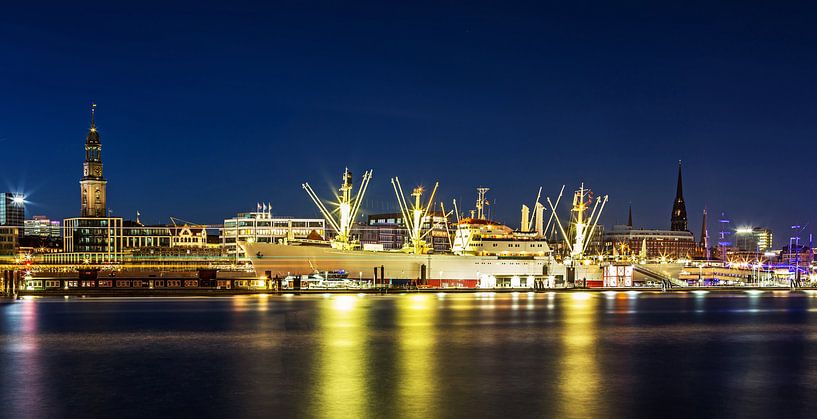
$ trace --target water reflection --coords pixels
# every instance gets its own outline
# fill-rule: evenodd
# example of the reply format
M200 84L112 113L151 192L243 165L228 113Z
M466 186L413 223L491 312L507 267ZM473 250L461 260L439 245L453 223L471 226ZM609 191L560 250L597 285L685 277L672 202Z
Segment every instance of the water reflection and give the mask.
M600 412L597 411L600 387L600 379L598 371L599 363L596 345L596 316L597 306L596 295L584 292L577 292L569 295L563 303L561 369L559 373L559 392L560 414L572 417L598 417Z
M47 399L48 395L44 389L45 377L40 340L42 336L38 335L38 310L40 305L32 299L28 299L10 307L4 314L7 330L15 331L16 337L8 340L4 337L1 341L8 347L7 352L0 352L4 358L0 363L3 367L0 376L4 383L0 388L9 390L10 406L4 406L0 403L0 417L6 409L19 412L26 412L27 417L46 417L46 412L42 409L49 404Z
M396 343L399 348L397 356L399 367L396 385L398 389L397 394L397 404L405 408L406 417L426 418L437 411L437 400L439 391L437 384L439 378L436 374L437 336L435 325L435 317L437 301L432 295L418 294L397 300L397 334Z
M782 415L807 417L815 407L817 344L817 299L807 293L625 293L578 293L347 295L191 299L31 300L0 306L0 396L1 416L117 417L138 412L144 416L423 417L535 416L540 417L692 417L729 409L737 417Z
M312 369L318 378L314 389L304 389L314 401L314 411L311 412L310 417L336 417L339 411L348 417L360 418L368 416L366 398L372 396L366 393L366 373L365 369L366 327L365 317L357 296L347 295L336 295L319 302L316 324L320 326L319 334L319 348L314 359L315 364Z

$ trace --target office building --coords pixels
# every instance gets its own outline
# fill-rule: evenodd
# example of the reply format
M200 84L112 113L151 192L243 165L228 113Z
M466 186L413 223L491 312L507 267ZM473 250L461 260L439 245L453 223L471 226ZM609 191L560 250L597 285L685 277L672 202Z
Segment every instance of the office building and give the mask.
M24 199L21 195L8 192L0 193L0 226L8 226L23 227L25 218L25 203Z
M300 218L272 216L271 211L241 212L236 217L224 220L224 224L220 234L222 249L225 255L236 258L245 258L244 250L236 245L241 242L255 242L274 243L286 240L322 240L326 238L325 220L321 218Z
M62 235L61 223L57 220L51 220L47 217L43 216L35 216L30 219L24 221L24 236L29 237L36 237L44 239L59 239Z
M761 253L771 249L773 245L773 235L771 229L760 227L742 227L735 230L734 236L734 250L741 252L759 252Z
M356 227L360 235L361 244L365 245L369 244L382 245L384 250L400 250L408 239L408 233L401 213L385 213L383 214L372 214L368 216L367 223ZM441 212L432 211L422 219L422 231L431 231L426 235L425 239L435 252L446 252L451 250L451 237L449 232L453 232L448 220Z
M627 226L616 225L609 231L603 233L606 247L613 248L615 253L624 258L631 256L635 258L650 260L674 260L691 258L695 252L696 244L692 233L685 231L674 231L651 229L637 229Z
M12 263L15 255L19 237L19 227L11 226L0 226L0 262L8 263Z
M171 246L171 239L172 235L170 227L161 225L155 226L147 226L137 221L132 221L128 220L123 222L123 249L157 248L158 247L166 248Z

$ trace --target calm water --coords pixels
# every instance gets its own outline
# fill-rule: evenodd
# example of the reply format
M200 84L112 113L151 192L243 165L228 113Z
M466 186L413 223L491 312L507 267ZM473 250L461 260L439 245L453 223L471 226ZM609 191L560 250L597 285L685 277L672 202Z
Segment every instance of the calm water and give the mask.
M756 417L815 417L817 403L817 294L780 292L750 293L616 293L351 296L244 297L185 299L36 299L0 306L0 417L151 417L158 416L259 417L556 417L680 417L701 416Z

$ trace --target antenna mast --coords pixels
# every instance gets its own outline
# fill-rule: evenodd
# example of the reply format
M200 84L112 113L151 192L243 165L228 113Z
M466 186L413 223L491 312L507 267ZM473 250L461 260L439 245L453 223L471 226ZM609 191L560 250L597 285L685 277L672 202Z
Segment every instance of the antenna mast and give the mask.
M486 187L477 187L478 196L475 207L476 207L476 218L484 221L485 217L484 206L490 204L485 198L486 194L490 189Z

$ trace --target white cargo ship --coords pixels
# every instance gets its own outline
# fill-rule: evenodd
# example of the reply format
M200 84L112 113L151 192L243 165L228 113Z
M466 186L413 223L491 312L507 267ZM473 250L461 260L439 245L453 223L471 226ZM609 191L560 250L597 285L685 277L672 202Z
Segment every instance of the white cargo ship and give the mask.
M352 237L352 222L355 218L372 175L371 171L365 173L356 195L352 196L352 176L346 169L338 196L337 210L330 212L307 183L302 185L336 233L334 239L325 241L309 240L286 240L276 243L240 242L258 277L287 278L312 275L346 275L349 279L382 281L397 280L419 280L432 287L493 287L499 284L514 287L534 287L534 281L541 281L542 286L552 286L560 279L575 279L585 283L602 281L602 271L598 265L578 265L572 269L554 259L545 236L544 207L537 199L532 216L527 206L522 207L522 225L519 231L486 218L484 210L486 188L478 188L478 199L470 217L457 218L451 242L451 253L433 253L424 240L428 232L423 230L422 226L430 210L437 187L435 186L427 204L422 203L423 188L415 188L412 193L413 203L409 205L398 179L391 179L409 238L402 250L386 251L362 248ZM570 227L579 234L575 242L568 246L573 257L578 257L592 234L604 203L590 219L579 218L579 223ZM584 195L580 195L578 204L584 215Z

